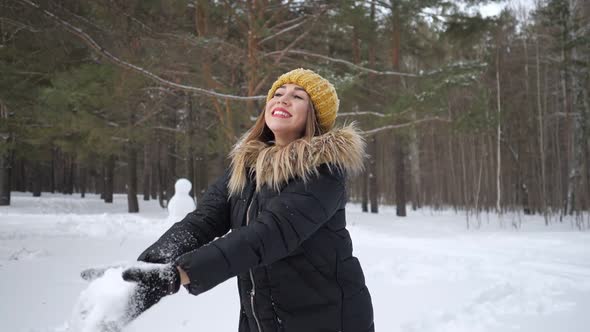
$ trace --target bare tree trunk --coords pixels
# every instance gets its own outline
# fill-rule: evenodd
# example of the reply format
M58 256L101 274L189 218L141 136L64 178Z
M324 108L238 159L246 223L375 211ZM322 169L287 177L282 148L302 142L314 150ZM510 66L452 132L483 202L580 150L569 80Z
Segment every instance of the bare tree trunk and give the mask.
M68 171L67 193L71 195L74 193L74 188L76 179L75 178L75 171L77 167L75 159L75 157L71 155Z
M571 115L571 119L569 123L569 128L574 127L568 135L570 141L569 148L571 157L568 172L568 182L567 201L566 206L570 207L568 213L572 215L577 208L575 204L578 185L580 183L581 175L580 167L582 163L583 153L582 146L584 145L582 132L581 117L575 115ZM570 89L570 110L575 112L579 111L580 115L584 112L584 105L579 102L583 100L580 95L580 89L588 89L588 86L580 87L578 79L579 71L574 68L570 76L571 80ZM574 17L578 10L578 2L575 0L568 0L569 8L568 26L572 29L575 27ZM581 62L577 53L577 45L575 44L569 48L569 57L573 62L572 66L576 66L576 62ZM568 42L572 39L568 32Z
M185 122L187 127L186 136L187 151L186 160L186 173L188 178L192 185L189 195L194 199L196 198L195 175L195 148L193 142L195 138L194 132L193 105L191 96L187 94L185 98L186 98L187 117Z
M361 175L361 193L362 197L361 200L361 204L362 212L369 212L369 195L370 177L373 170L373 166L371 165L372 155L366 161L366 166ZM376 59L376 43L375 39L371 39L368 46L368 52L369 64L371 68L374 68L375 63ZM371 22L375 22L375 0L371 0L370 15ZM370 76L372 80L375 76Z
M392 68L395 72L400 70L401 46L401 18L398 1L391 0L391 11L392 29L391 40L392 44L391 55L391 60ZM404 163L405 153L405 147L401 146L395 148L399 153L394 154L396 169L396 202L397 210L396 212L398 216L406 216L406 200L405 185L397 182L406 178ZM396 132L394 136L394 145L407 144L406 140L404 140L400 134ZM403 88L398 77L394 76L393 78L393 86L401 89ZM377 181L375 178L375 184Z
M480 211L479 201L480 203L480 196L482 180L483 167L485 162L485 157L483 156L479 158L480 160L480 164L478 173L477 182L474 200L475 202L475 210L478 215ZM483 146L483 151L485 154L485 146L486 145L482 144L480 145Z
M464 140L460 138L459 139L459 143L461 158L462 180L462 184L460 188L462 192L462 198L464 203L463 203L467 211L471 204L467 188L468 183L467 176L467 168L465 158L465 153Z
M51 147L51 159L50 174L49 181L50 179L49 188L49 192L54 193L55 193L55 187L56 167L56 151L55 147Z
M590 107L588 99L588 90L583 90L582 92L584 108L581 121L582 125L582 148L584 152L585 158L585 167L582 168L586 170L586 197L585 201L586 203L579 208L587 210L590 206Z
M562 191L562 211L559 219L562 220L564 216L568 214L569 202L568 196L570 192L569 183L569 173L572 162L572 127L571 114L570 87L568 86L569 64L568 55L566 51L566 44L568 40L568 31L567 24L569 23L564 21L564 26L562 26L561 55L561 61L562 59L560 74L562 95L563 111L566 115L564 121L564 129L561 133L561 141L564 146L563 168L560 169L561 173Z
M522 183L520 184L520 188L522 196L523 213L527 215L534 213L531 207L530 202L529 184L530 178L529 174L531 174L528 160L530 159L528 151L520 158L520 165L523 166L519 168L522 172ZM529 63L527 34L524 34L523 39L524 58L525 84L525 97L526 113L531 112L530 91L529 76ZM521 121L527 125L527 130L525 135L529 135L528 126L528 121ZM526 144L524 139L521 141Z
M162 167L162 152L161 150L162 146L160 138L158 136L157 143L157 150L156 167L157 187L158 199L159 203L162 208L167 208L167 202L165 196L165 186L166 182L164 178Z
M102 162L102 165L99 167L97 167L95 179L96 187L96 193L100 195L100 199L104 200L105 198L105 175L106 173L105 162Z
M9 153L5 153L2 155L0 155L0 206L5 206L10 205L11 199L11 171L12 167L11 160Z
M404 217L407 215L406 210L406 202L405 169L405 157L404 140L399 137L399 135L395 135L400 139L394 139L395 144L394 145L395 170L396 174L395 179L396 212L396 216Z
M80 167L79 168L79 185L81 197L84 198L87 190L87 185L88 170L86 166L82 166Z
M199 168L199 177L198 175L199 181L198 180L199 186L199 191L197 197L197 202L198 202L207 188L208 186L209 166L209 162L208 157L206 153L202 153L200 158L198 162Z
M115 158L113 155L109 155L107 159L105 164L104 181L104 199L105 203L113 203L114 178Z
M31 176L32 184L32 191L33 197L39 197L41 196L42 184L42 180L41 165L40 161L33 161L31 166L32 168L32 178Z
M174 194L175 183L178 178L176 171L176 151L175 138L168 146L167 156L166 161L167 159L166 172L166 202L167 200L166 206Z
M377 179L377 169L376 165L377 155L377 138L374 134L369 140L369 148L370 152L369 161L369 195L371 206L371 213L378 213L379 209L378 207L379 193L379 189Z
M539 144L541 176L541 207L545 220L545 224L548 225L547 210L546 183L546 170L545 161L546 163L545 152L544 114L541 99L541 84L540 65L539 42L539 36L537 35L535 39L536 57L535 55L536 65L536 74L537 96L537 113L539 132Z
M156 146L156 157L154 160L150 160L150 193L151 199L158 199L159 195L159 175L160 177L159 169L160 165L159 156L159 142ZM153 149L150 154L153 153Z
M15 155L13 158L13 170L11 175L13 181L12 185L15 191L27 192L26 183L27 183L26 178L25 160L22 158L17 158Z
M151 172L153 164L150 159L150 152L151 146L145 143L143 151L143 179L142 183L143 199L145 201L149 201L150 197L150 190Z
M496 185L497 194L496 197L496 209L497 213L501 213L501 133L501 100L500 69L500 51L498 48L497 52L496 63L496 72L497 94L497 112L498 116L497 123L497 139L496 143L497 147L497 162Z
M442 199L447 201L445 202L450 202L455 210L457 209L457 205L458 201L455 196L455 192L453 190L453 184L458 183L456 170L455 166L454 147L453 137L451 135L447 141L448 145L448 151L446 160L448 161L448 165L449 171L448 176L445 180L446 183L445 188L445 197Z
M410 130L410 140L409 144L410 152L410 161L412 184L412 210L416 210L422 206L420 195L421 191L420 164L420 155L418 145L418 137L416 129L414 125ZM416 113L414 110L412 113L412 121L416 121Z
M369 210L369 189L368 191L369 185L369 172L365 169L361 174L361 183L362 189L361 187L362 197L361 202L362 212L368 212Z
M133 146L128 148L128 162L127 187L128 209L129 213L139 213L139 208L137 196L137 149Z

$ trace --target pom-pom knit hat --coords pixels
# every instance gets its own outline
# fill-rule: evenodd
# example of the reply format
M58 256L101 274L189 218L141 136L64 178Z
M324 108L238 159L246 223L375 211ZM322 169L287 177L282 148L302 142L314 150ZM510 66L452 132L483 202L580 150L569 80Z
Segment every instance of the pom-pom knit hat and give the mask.
M329 131L334 125L339 107L339 100L335 88L330 82L311 70L298 68L281 75L274 83L268 92L266 102L270 101L273 97L276 90L283 85L289 83L298 85L305 89L310 97L316 112L319 124L323 132Z

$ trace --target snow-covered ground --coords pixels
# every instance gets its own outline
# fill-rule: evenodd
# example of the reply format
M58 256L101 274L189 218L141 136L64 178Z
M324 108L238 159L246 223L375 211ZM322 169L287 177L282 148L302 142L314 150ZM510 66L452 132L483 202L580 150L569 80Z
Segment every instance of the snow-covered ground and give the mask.
M491 331L576 331L590 331L590 231L576 231L569 222L547 226L540 217L522 217L522 227L517 230L509 226L518 217L505 215L501 224L496 216L484 216L481 228L466 230L464 216L451 212L411 211L408 218L396 218L393 209L385 209L378 215L361 214L359 206L350 205L347 217L357 256L361 261L373 299L377 331L395 332L464 331L468 332ZM116 195L114 204L105 205L97 196L78 197L45 194L40 198L32 198L29 194L15 193L10 207L0 207L0 332L52 332L67 331L80 293L89 286L78 274L87 267L131 262L169 226L166 221L167 213L154 201L140 201L141 214L127 214L126 196ZM126 332L158 332L237 331L238 303L235 279L230 280L197 298L182 291L177 295L166 298L127 327Z

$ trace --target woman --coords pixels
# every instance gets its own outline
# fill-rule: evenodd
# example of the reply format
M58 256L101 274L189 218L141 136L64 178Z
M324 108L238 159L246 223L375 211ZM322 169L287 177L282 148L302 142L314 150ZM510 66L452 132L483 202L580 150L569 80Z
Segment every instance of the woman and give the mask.
M339 103L335 89L327 80L310 70L296 69L280 76L268 92L265 109L251 130L247 132L231 153L231 167L205 194L198 208L168 230L162 237L139 256L140 261L164 264L155 269L128 269L123 274L124 280L138 282L140 291L137 297L141 312L157 302L164 296L176 293L181 283L195 296L237 275L241 307L239 332L300 331L374 331L371 300L359 262L352 254L351 238L345 227L345 175L361 170L365 143L353 127L333 130Z

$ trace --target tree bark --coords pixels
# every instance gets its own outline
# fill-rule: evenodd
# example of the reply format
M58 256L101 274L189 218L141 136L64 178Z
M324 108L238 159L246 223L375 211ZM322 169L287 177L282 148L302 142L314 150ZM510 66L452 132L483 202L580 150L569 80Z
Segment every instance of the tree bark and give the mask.
M497 131L496 152L497 156L496 183L496 188L497 192L496 199L496 209L497 213L501 213L501 137L502 133L501 128L501 97L500 72L500 49L498 49L496 56L496 69L497 107Z
M157 152L156 165L157 189L158 199L159 205L163 208L167 208L165 193L165 186L166 182L162 168L162 150L161 152L162 145L161 140L158 136L157 141Z
M411 127L409 147L410 149L410 164L411 170L410 170L412 181L412 210L416 210L421 207L421 187L422 187L420 175L420 155L419 148L417 131L416 127ZM414 121L415 119L416 113L413 110L412 115Z
M87 166L81 166L78 168L79 172L79 186L81 198L85 198L85 194L88 189L87 187L88 185L88 170Z
M128 174L127 187L128 209L129 213L139 213L139 208L137 196L137 149L133 146L128 148Z
M104 199L105 203L113 203L114 176L115 161L115 157L113 155L109 155L106 161L105 167L104 178Z
M12 167L11 160L9 153L5 153L2 155L0 155L0 206L6 206L10 205L11 199L11 171Z
M17 158L13 157L13 167L11 176L13 181L12 185L15 191L25 192L27 191L26 184L27 183L26 178L25 162L23 158Z
M406 155L404 147L403 140L394 140L395 144L394 145L395 167L396 176L395 177L396 208L396 216L403 217L407 216L406 210L406 206L407 200L406 201L405 170L405 155Z
M369 210L369 189L368 191L369 185L369 172L365 169L361 174L361 183L362 189L361 187L362 198L361 202L362 212L368 212Z
M155 160L150 160L150 193L151 199L158 199L159 195L159 167L160 161L158 160L159 156L157 150L156 151L156 156ZM154 152L153 149L150 154ZM159 143L156 145L159 146ZM159 149L159 147L156 148Z
M56 175L56 148L52 146L51 151L51 161L50 176L49 181L50 179L49 188L49 192L54 193L55 193L56 185L55 186L56 180L55 181Z
M151 146L145 143L143 151L143 179L142 183L143 199L145 201L149 201L150 197L150 190L151 172L153 164L150 159L150 150Z
M539 151L541 175L541 210L545 218L545 224L548 225L547 210L546 183L546 173L545 143L544 114L541 99L541 78L540 71L539 36L538 34L535 39L535 48L536 52L535 56L536 66L536 78L537 100L537 114L539 137Z
M200 158L198 162L199 173L198 180L199 185L198 188L197 198L197 202L202 198L203 194L207 188L208 186L208 180L209 160L206 153L202 153Z
M186 160L186 173L188 178L192 185L189 194L194 200L196 198L195 175L195 148L193 143L195 138L194 131L193 106L192 99L190 95L185 96L186 99L187 117L185 122L187 127L186 136L187 151Z
M176 171L176 165L177 167L176 158L177 151L176 142L176 137L173 135L167 147L166 160L166 198L166 207L174 194L175 183L178 178ZM170 124L172 128L176 127L176 114L174 114Z
M369 194L371 206L371 213L379 213L379 208L378 206L379 202L379 189L377 179L377 170L376 166L377 154L377 140L376 135L372 135L369 141L370 156L369 157Z
M31 177L32 183L32 193L33 197L40 197L41 195L42 185L42 181L41 166L40 161L33 161L32 164L32 179Z
M392 42L391 57L392 70L399 71L401 67L400 61L401 51L401 33L402 25L400 11L400 6L398 0L391 0L391 9L392 29L391 40ZM405 185L401 183L398 183L399 179L403 180L406 176L406 171L403 165L405 156L405 147L394 147L398 153L394 154L396 169L396 187L395 191L396 209L396 214L399 216L406 216L406 211L405 207L407 202L406 200ZM399 132L394 133L394 145L407 144ZM398 76L392 76L393 89L402 89L402 85Z

